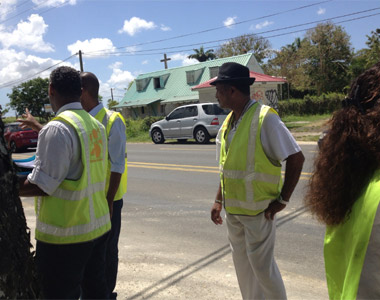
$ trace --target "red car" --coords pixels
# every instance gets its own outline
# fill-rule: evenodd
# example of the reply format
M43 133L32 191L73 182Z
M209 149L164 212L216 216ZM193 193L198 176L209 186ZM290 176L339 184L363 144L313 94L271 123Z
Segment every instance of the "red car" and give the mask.
M4 136L8 144L9 149L13 152L17 152L18 151L27 149L29 147L37 147L38 133L30 128L24 129L18 126L20 123L15 122L11 123L5 124Z

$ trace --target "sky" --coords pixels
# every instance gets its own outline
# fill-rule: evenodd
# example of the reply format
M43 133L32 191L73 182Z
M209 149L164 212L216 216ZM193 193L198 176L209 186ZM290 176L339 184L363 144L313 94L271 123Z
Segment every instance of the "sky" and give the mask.
M100 91L105 105L111 97L111 91L116 102L121 100L130 82L140 74L164 69L164 63L160 61L166 53L169 58L168 67L172 68L196 63L198 61L186 58L203 45L205 50L218 48L232 38L245 34L256 34L267 38L275 51L291 43L298 37L303 37L307 30L329 19L334 23L343 27L351 38L351 45L356 51L366 47L367 35L380 26L380 1L376 0L369 1L357 0L304 1L212 0L160 0L154 1L132 0L0 0L0 104L4 107L9 101L7 94L11 92L12 87L39 76L47 79L52 69L65 64L80 70L78 51L82 52L84 71L94 72L100 82ZM15 114L12 110L7 116Z

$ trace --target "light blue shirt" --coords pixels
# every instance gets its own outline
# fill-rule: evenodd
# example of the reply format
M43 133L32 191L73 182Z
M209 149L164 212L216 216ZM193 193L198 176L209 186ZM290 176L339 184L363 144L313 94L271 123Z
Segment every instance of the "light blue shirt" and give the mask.
M123 174L125 167L126 142L126 128L123 122L119 117L114 122L110 130L108 138L108 145L109 159L111 163L111 171L116 173ZM98 112L104 107L102 103L100 103L89 112L91 116L95 117Z

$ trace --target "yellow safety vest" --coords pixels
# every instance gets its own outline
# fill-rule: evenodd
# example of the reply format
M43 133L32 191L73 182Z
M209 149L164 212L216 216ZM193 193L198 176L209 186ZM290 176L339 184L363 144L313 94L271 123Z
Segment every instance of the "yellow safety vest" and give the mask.
M83 166L83 172L81 176L78 180L69 180L65 179L51 196L36 197L35 208L37 217L36 232L36 239L43 242L55 244L67 244L84 242L89 241L101 236L110 230L111 226L108 206L105 195L105 188L106 176L104 172L107 162L107 142L105 128L87 113L83 110L66 110L53 119L65 122L74 128L78 134L81 146L81 158Z
M228 151L226 151L226 142L231 126L230 122L232 115L232 111L226 118L222 126L220 134L221 139L220 160L220 175L223 199L226 211L231 214L248 215L257 215L266 209L270 203L279 196L282 186L281 169L281 165L275 166L267 157L263 149L261 142L260 134L263 121L267 113L277 113L273 109L267 106L255 103L246 111L229 146Z
M119 117L126 126L126 123L124 119L121 114L117 112L111 111L103 107L96 115L95 117L98 121L102 123L106 129L107 139L108 139L110 131L114 122ZM121 177L120 184L115 196L114 200L119 200L123 197L127 190L127 176L128 172L127 165L127 154L125 154L125 169ZM106 191L108 191L109 184L111 172L111 163L109 159L108 162L107 176L106 185Z
M346 219L344 223L336 226L328 226L325 234L324 251L325 266L328 289L330 299L340 299L345 300L356 299L363 266L374 222L380 201L380 170L377 170L368 185L353 206L350 215Z

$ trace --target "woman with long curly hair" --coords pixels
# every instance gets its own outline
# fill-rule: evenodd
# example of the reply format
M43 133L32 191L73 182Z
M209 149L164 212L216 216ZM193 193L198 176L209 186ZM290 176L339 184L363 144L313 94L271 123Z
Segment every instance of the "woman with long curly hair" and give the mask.
M335 113L329 123L329 130L323 141L317 158L315 162L315 170L311 178L305 201L308 207L318 220L327 225L324 246L325 270L330 299L355 299L359 298L372 299L380 299L380 157L380 62L358 76L352 85L348 96L342 103L344 107Z

